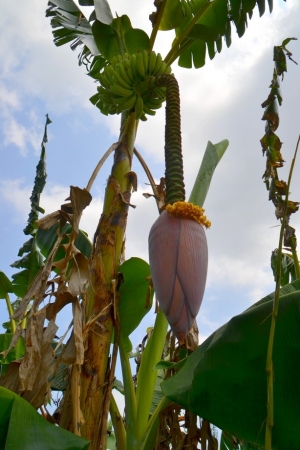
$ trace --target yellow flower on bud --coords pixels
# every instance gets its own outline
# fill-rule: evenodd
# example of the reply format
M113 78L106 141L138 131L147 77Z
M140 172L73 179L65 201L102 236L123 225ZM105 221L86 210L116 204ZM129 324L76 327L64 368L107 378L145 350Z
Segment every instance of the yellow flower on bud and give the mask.
M193 204L194 203L190 203L183 201L179 201L172 204L168 204L165 209L171 214L183 218L190 219L194 220L203 225L207 228L210 228L211 224L204 214L205 210L203 208Z

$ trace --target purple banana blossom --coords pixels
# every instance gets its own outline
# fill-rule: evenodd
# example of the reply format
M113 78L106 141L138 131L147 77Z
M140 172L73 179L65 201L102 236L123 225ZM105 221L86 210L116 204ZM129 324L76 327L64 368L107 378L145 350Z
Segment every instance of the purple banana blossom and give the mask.
M206 237L203 226L195 220L176 216L164 210L152 227L149 236L149 255L153 284L160 307L164 313L173 331L181 345L192 326L200 307L205 289L208 260L208 253Z

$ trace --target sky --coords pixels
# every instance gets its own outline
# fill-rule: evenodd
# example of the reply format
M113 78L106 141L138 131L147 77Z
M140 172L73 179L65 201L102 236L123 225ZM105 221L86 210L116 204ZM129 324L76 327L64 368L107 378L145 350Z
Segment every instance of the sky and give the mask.
M273 14L268 12L260 19L256 11L242 39L235 36L231 47L225 49L201 69L184 70L174 63L173 71L180 85L184 168L187 197L191 191L207 142L216 143L227 138L231 144L216 170L205 204L206 214L213 226L206 232L209 252L209 264L206 290L197 320L202 340L231 318L274 290L274 281L270 266L271 252L278 246L279 228L262 177L266 166L259 141L264 134L261 103L267 98L273 71L273 45L279 45L287 37L299 37L300 3L296 0L275 0ZM85 187L98 161L111 144L117 141L119 130L119 116L104 117L88 100L96 91L96 84L86 75L84 67L78 67L77 54L67 46L55 48L49 21L45 16L46 2L30 0L24 2L5 2L2 7L2 32L0 38L0 150L1 154L0 177L0 269L9 276L16 271L9 266L17 259L18 251L27 238L22 231L25 226L30 206L29 201L38 160L46 112L53 122L48 128L47 161L48 183L41 198L41 206L49 213L58 209L68 195L70 185ZM126 235L126 256L148 259L147 241L150 228L158 215L154 199L145 199L141 193L150 191L146 176L135 160L132 169L138 173L139 190L130 199L138 207L130 210ZM288 71L282 83L283 104L279 111L280 116L279 137L284 144L282 150L286 163L279 176L286 180L300 130L299 115L300 93L299 87L300 67L288 61ZM164 175L164 107L155 116L140 124L135 145L146 161L156 180ZM112 162L112 155L104 166L92 188L93 202L83 215L81 227L92 238L101 213L105 186ZM111 10L119 15L128 14L134 27L142 28L150 34L151 28L148 16L154 9L152 1L125 0L110 0ZM166 56L173 38L173 32L160 32L154 50ZM291 191L291 200L300 201L300 160L296 162ZM134 346L143 338L147 326L153 324L154 316L149 315L134 336ZM289 46L295 60L300 62L300 41L292 41ZM0 323L8 320L4 302L0 303ZM62 330L71 320L66 311L60 319ZM299 230L300 217L299 213L293 216L290 224Z

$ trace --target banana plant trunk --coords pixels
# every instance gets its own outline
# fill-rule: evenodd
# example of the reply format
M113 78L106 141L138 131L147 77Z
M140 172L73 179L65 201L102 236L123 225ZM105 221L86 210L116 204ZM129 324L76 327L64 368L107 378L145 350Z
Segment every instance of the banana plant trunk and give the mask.
M94 238L93 250L90 261L90 283L85 308L85 323L83 329L85 352L84 363L81 368L80 375L76 378L72 373L70 384L66 392L64 402L60 425L81 436L91 440L90 450L106 449L106 425L113 377L110 352L116 315L114 306L116 298L115 289L118 268L123 247L133 176L131 169L134 145L137 128L137 123L134 112L130 115L123 113L119 143L115 151L112 169L107 182L103 209ZM74 416L75 403L79 400L75 398L74 392L80 392L80 415ZM74 391L72 384L78 383L79 389ZM74 423L74 417L78 417L78 422Z

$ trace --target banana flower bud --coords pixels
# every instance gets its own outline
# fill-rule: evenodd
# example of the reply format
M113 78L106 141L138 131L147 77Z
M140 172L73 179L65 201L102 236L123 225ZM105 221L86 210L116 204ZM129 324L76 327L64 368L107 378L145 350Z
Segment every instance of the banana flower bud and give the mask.
M185 338L193 324L199 310L205 289L208 260L208 254L206 236L203 226L209 227L210 223L203 214L204 210L193 204L184 202L177 202L172 205L168 205L153 225L149 235L149 257L153 284L159 304L180 344L184 343Z

